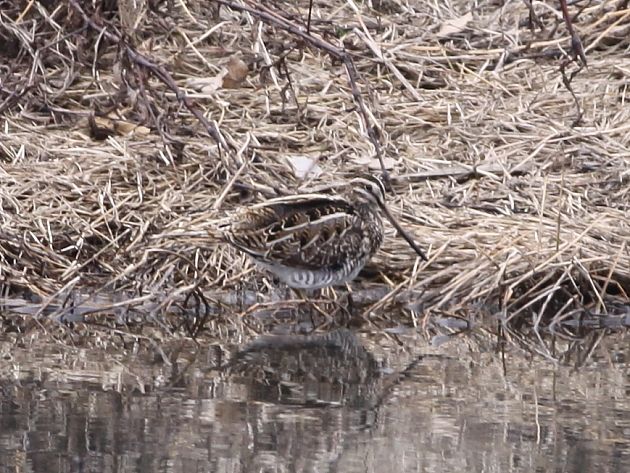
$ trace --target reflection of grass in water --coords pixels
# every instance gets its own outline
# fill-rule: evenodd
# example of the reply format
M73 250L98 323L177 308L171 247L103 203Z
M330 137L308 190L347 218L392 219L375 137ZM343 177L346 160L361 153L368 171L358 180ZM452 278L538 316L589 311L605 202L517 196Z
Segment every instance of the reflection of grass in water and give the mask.
M142 468L158 472L168 460L176 471L186 471L192 458L196 470L217 471L220 464L238 460L242 471L261 470L248 465L274 464L289 472L296 459L320 466L317 471L328 471L326 465L351 465L342 471L365 471L367 460L375 471L423 471L420 467L453 471L464 462L476 472L490 467L497 471L531 471L531 466L543 464L566 471L581 471L567 467L579 448L580 460L607 470L605 465L625 466L628 443L624 434L627 416L627 373L623 365L613 366L605 359L588 369L576 370L525 357L510 357L504 374L498 357L474 345L452 344L453 356L426 356L413 363L414 356L427 350L414 339L414 349L402 365L396 384L389 388L385 383L395 375L383 375L372 385L380 395L380 404L282 403L284 392L277 390L275 399L263 397L272 391L258 391L262 386L241 376L202 375L199 370L208 360L200 355L192 368L173 379L166 364L142 363L141 355L118 352L104 358L102 352L51 345L46 352L38 347L21 348L12 343L0 342L0 356L12 355L14 359L2 366L3 387L0 402L3 425L0 452L6 464L54 464L72 472L72 461L83 459L89 466L143 457ZM399 347L386 346L391 363L402 357ZM322 379L318 396L337 394ZM382 340L376 333L365 346L369 352ZM28 425L29 443L14 443L23 437ZM314 378L303 392L314 392ZM628 344L616 348L628 356ZM357 391L347 387L348 400ZM290 385L293 395L301 386Z
M162 82L147 78L151 71L129 63L115 44L89 29L76 33L76 15L60 15L53 23L44 19L47 9L29 9L37 30L33 36L28 22L12 21L23 13L16 4L0 20L6 62L14 73L4 81L0 105L6 123L0 132L0 277L11 308L41 319L87 320L133 333L146 324L163 332L205 336L241 329L249 335L269 329L283 309L294 307L246 259L207 235L237 205L346 179L377 165L364 126L352 109L356 100L340 66L314 48L286 49L293 36L262 24L260 40L269 42L269 58L256 56L255 34L239 15L222 17L221 34L207 36L209 19L196 11L169 11L170 21L186 25L190 49L173 43L156 14L139 15L136 21L118 11L107 12L108 19L139 49L169 70L180 88L189 87L190 101L217 124L226 145L220 150ZM560 339L580 338L585 327L623 325L630 294L629 207L627 132L626 82L622 73L613 72L629 42L621 27L601 21L603 12L582 11L579 18L583 44L597 44L605 34L612 43L589 52L589 70L576 75L572 84L584 111L584 129L570 128L574 106L572 96L563 89L554 56L564 40L558 34L545 41L517 23L524 9L479 17L452 37L438 38L442 18L423 3L425 25L418 31L407 25L405 38L386 35L368 20L374 42L386 54L376 61L373 48L352 56L358 72L357 85L386 151L395 195L389 196L392 210L423 247L431 247L429 264L420 264L390 227L383 249L363 273L363 283L353 283L354 300L370 328L383 329L403 323L443 332L432 320L443 315L460 317L491 331L502 320L506 333L521 334L534 345L548 332ZM287 156L310 158L323 171L316 183L297 179ZM231 86L213 81L214 90L195 90L197 80L229 77ZM327 329L345 321L333 303ZM6 317L5 332L33 325ZM505 38L510 21L520 33L504 44L495 38ZM320 22L318 31L334 34L339 25ZM380 14L387 24L398 24L395 11ZM247 78L232 77L246 64ZM539 20L553 24L557 18L543 14ZM613 2L604 2L600 9L613 12ZM251 316L262 311L271 316L265 319ZM366 22L373 13L361 6ZM322 16L330 13L328 5L321 5ZM153 42L150 50L143 41L149 36ZM407 40L416 34L422 43Z

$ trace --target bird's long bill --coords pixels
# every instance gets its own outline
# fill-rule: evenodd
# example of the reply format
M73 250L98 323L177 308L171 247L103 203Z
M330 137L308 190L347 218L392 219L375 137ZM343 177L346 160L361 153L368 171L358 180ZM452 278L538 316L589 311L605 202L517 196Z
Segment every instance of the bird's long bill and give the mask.
M401 236L405 239L410 246L424 261L428 261L428 259L424 252L417 245L413 239L400 225L394 218L388 208L384 205L380 205L382 210L388 219Z

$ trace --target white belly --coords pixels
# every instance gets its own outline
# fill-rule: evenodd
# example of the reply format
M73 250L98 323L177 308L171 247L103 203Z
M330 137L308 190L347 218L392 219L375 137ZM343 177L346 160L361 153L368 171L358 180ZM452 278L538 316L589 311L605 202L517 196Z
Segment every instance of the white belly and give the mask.
M318 289L326 287L340 285L355 278L364 266L365 262L356 262L351 268L347 265L335 271L328 269L312 270L291 268L280 265L271 265L267 263L256 261L257 265L272 273L284 283L293 288L300 289Z

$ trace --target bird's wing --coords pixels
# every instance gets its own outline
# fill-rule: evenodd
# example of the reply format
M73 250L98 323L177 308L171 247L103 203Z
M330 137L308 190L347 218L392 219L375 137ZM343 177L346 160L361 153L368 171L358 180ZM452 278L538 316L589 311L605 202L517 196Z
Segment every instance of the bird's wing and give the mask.
M350 203L338 197L315 195L309 196L301 195L294 198L290 197L275 199L247 208L236 214L223 235L230 243L259 261L270 264L279 264L296 268L315 269L326 267L338 267L343 264L347 255L357 251L362 242L363 237L358 217Z

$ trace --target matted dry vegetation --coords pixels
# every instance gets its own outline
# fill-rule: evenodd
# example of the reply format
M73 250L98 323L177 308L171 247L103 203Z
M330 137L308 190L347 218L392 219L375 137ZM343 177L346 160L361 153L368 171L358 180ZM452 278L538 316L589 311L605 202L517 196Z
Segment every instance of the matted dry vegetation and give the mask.
M526 325L556 324L585 315L624 315L630 300L630 10L627 1L571 2L574 27L582 39L589 64L570 82L577 102L563 82L560 65L567 61L568 35L555 1L533 2L534 18L523 1L313 1L310 40L304 38L309 1L234 1L235 9L216 1L119 1L0 2L0 272L5 300L36 302L38 316L54 302L64 315L73 304L96 304L91 297L115 294L113 305L162 312L194 292L196 300L229 302L229 295L255 289L259 301L273 300L272 285L239 253L207 236L215 223L240 204L346 179L360 172L380 173L375 144L377 139L394 187L389 206L429 255L429 263L421 263L390 227L382 250L353 287L374 312L395 299L425 317L444 311L463 315L479 312ZM327 47L346 51L356 68L356 81L349 81L345 66ZM302 179L292 163L313 163L319 170ZM578 67L568 63L568 75Z

